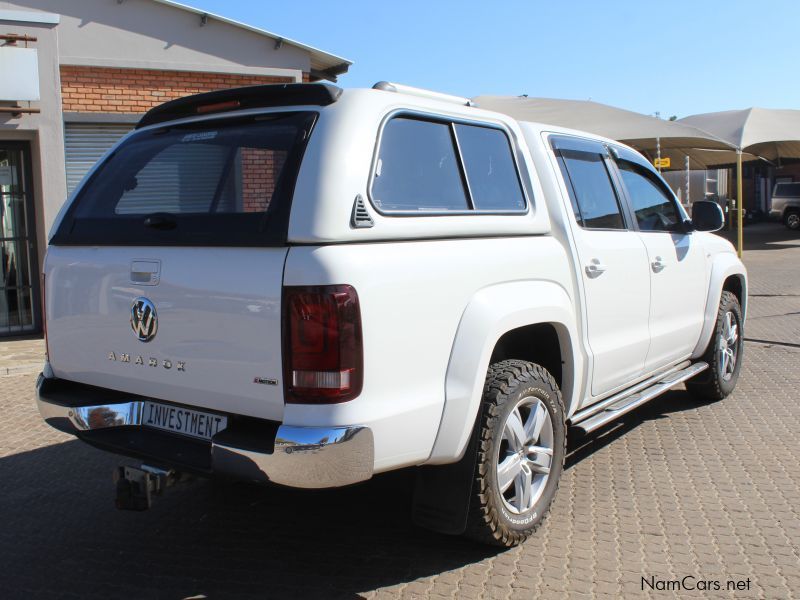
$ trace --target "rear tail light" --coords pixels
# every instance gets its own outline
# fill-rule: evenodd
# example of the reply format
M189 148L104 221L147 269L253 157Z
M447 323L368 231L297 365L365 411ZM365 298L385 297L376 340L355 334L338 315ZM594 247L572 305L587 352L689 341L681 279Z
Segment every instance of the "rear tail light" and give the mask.
M284 319L284 374L286 403L337 403L351 400L361 393L363 378L363 350L360 309L357 293L353 287L348 285L326 286L293 286L284 288L283 303Z

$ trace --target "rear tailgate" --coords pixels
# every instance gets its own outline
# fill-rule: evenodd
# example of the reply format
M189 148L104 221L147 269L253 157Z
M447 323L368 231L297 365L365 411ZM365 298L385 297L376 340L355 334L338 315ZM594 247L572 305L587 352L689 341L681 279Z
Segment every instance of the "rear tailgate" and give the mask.
M174 123L138 131L115 148L82 187L53 235L45 265L49 358L56 377L193 406L281 421L284 406L281 366L281 292L291 198L305 147L317 115L313 111L228 116Z
M52 247L47 257L48 347L52 367L56 377L174 402L279 421L283 414L283 394L281 370L281 287L286 248L205 248ZM137 299L148 299L155 308L155 322L146 323L155 334L149 341L140 341L133 316ZM157 285L141 285L144 273L157 269Z

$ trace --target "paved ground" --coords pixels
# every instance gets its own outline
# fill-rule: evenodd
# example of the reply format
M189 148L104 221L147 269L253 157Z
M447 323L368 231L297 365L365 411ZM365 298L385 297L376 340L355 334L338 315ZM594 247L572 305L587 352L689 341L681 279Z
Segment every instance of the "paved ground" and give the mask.
M737 391L724 402L696 405L683 390L675 390L633 413L613 429L571 442L568 466L550 519L539 533L518 549L499 551L417 530L410 525L408 475L386 476L352 489L321 493L304 493L237 486L220 489L199 481L165 498L149 513L120 513L112 507L111 469L120 461L43 426L30 401L34 377L28 374L0 378L0 596L4 598L405 598L444 597L473 598L619 598L623 597L774 598L800 597L800 238L786 236L780 227L747 228L752 249L745 256L751 275L751 308L747 339L745 365ZM688 575L687 584L719 580L722 591L642 591L644 577L659 589ZM724 591L729 580L748 588L734 593Z
M36 338L24 338L11 341L0 341L0 376L12 374L31 373L35 373L41 371L45 353L43 340Z

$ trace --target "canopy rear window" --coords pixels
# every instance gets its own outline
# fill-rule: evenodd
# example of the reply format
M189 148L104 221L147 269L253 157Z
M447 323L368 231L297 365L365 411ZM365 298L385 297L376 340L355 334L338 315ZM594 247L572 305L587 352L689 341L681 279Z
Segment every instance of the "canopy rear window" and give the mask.
M53 240L53 244L132 245L198 245L243 246L275 245L285 243L291 196L305 145L316 115L308 112L265 115L243 119L226 119L168 126L137 132L120 145L99 167L80 191Z

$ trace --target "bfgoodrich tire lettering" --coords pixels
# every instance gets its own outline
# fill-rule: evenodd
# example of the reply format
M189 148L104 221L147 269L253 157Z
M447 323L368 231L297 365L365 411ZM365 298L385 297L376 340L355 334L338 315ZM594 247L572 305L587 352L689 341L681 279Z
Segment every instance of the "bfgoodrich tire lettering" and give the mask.
M565 414L562 396L552 376L541 366L519 360L506 360L492 365L487 374L483 397L481 417L476 425L479 429L478 453L466 535L481 542L503 546L513 546L522 542L535 531L547 515L558 486L564 463L566 438Z
M740 305L736 296L727 290L722 293L713 335L708 347L702 359L709 364L709 369L686 383L687 390L695 397L708 400L720 400L728 396L736 386L744 352L742 314Z

